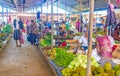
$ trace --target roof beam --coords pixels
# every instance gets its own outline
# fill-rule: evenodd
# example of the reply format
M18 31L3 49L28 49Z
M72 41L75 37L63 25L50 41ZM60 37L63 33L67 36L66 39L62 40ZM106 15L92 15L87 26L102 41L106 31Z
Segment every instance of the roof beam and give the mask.
M77 10L80 10L78 9L73 6L66 4L68 3L61 2L60 3L68 6Z
M8 6L12 8L16 8L10 3L6 3L5 1L0 0L0 3L4 5Z

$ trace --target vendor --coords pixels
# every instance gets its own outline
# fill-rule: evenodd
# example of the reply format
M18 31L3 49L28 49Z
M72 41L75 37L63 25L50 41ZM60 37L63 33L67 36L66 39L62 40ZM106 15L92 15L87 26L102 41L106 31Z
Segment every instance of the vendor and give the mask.
M81 36L78 42L79 42L78 45L79 46L81 46L81 49L85 52L87 52L88 46L88 31L85 31L83 36ZM92 39L93 42L96 42L94 41L96 40Z
M114 39L120 41L120 21L115 28L114 31L113 35Z
M61 26L59 29L59 34L60 36L64 36L65 32L63 28Z

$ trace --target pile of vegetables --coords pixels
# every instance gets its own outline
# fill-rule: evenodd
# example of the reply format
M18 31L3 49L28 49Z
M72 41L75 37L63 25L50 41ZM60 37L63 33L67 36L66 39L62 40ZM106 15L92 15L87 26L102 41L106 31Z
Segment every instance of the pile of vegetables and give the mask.
M80 67L86 68L87 66L87 55L79 54L78 53L77 57L75 57L71 63L70 63L68 67L71 68L77 69L75 68ZM92 65L96 66L97 68L99 65L95 59L96 58L92 57L91 64Z
M12 29L11 25L7 24L8 25L5 25L3 29L3 33L5 33L6 35L10 35L8 34L12 33Z
M42 47L49 46L51 46L51 36L52 35L48 34L43 38L45 39L41 39L40 44Z
M58 48L54 49L56 50L56 55L54 59L55 64L57 64L59 66L68 67L68 66L72 60L77 56L72 53L68 53L65 49Z
M12 29L11 25L8 24L6 25L2 28L0 30L0 48L2 48L2 42L4 42L8 36L12 33Z
M91 72L90 76L120 76L120 65L115 65L113 68L109 62L106 62L103 67L101 66L97 67L93 66L91 66ZM88 68L78 67L74 69L70 68L64 68L62 71L62 75L65 76L86 76L86 69Z

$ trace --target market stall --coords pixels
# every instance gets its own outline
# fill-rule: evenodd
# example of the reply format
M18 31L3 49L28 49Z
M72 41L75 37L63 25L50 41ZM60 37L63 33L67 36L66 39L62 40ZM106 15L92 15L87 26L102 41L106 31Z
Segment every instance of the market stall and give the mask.
M120 47L120 45L115 40L114 49L111 48L110 41L111 41L104 31L105 30L97 30L96 34L93 34L93 36L92 35L93 29L93 13L94 5L93 7L94 2L95 1L91 0L90 14L90 18L89 23L90 21L89 31L90 29L89 34L90 34L89 39L90 42L89 43L88 51L89 52L85 53L80 49L80 51L75 54L74 55L74 51L69 51L71 50L69 46L72 44L75 46L77 46L78 40L74 41L74 36L76 36L75 34L69 38L65 38L64 36L64 39L61 37L57 35L52 37L49 35L51 34L46 34L44 38L43 38L41 43L40 44L41 48L40 49L48 62L52 67L57 74L59 76L86 76L87 73L87 76L97 75L108 76L119 76L120 64L116 64L117 59L119 59L119 57L113 57L115 56L115 52L118 52L118 50ZM67 42L65 43L66 45L61 47L57 47L54 45L55 41L54 44L52 40L53 40L54 39L56 40L54 41L61 40L61 42L65 42L63 41ZM97 46L99 46L99 52L96 46L93 50L92 45L92 36L96 39ZM50 47L52 43L52 46L53 47L49 48L48 47L49 46ZM82 37L81 36L80 33L78 36ZM102 43L101 40L104 42L106 43ZM45 50L44 46L47 47ZM76 45L74 44L75 42L76 44ZM114 41L112 41L113 42L114 44ZM114 50L114 52L113 51L111 50ZM54 38L52 39L50 38ZM105 49L106 48L108 49Z

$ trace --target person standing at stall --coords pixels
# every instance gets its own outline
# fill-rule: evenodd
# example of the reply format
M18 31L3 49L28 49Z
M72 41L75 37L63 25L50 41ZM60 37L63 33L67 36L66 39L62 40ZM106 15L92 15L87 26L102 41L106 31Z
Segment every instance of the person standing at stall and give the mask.
M78 19L76 23L76 28L78 31L79 33L80 31L80 20Z
M17 20L15 18L13 23L14 27L13 25L14 29L14 40L16 41L16 45L17 47L21 47L21 41L20 43L21 38L21 34L20 27L17 23Z
M21 32L21 36L20 34L21 38L20 42L23 43L24 43L23 33L22 32L26 33L25 32L24 25L22 19L20 18L18 22L19 27Z
M25 29L24 28L23 22L21 18L20 18L18 22L19 25L21 30Z
M29 27L29 31L30 41L31 45L35 45L36 41L37 28L37 26L34 21L35 20L31 20L31 25Z

